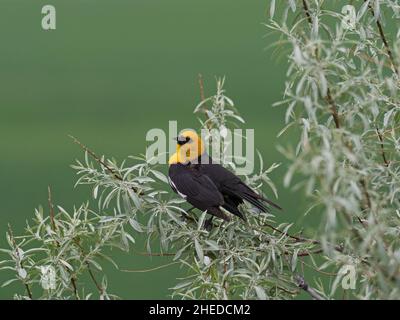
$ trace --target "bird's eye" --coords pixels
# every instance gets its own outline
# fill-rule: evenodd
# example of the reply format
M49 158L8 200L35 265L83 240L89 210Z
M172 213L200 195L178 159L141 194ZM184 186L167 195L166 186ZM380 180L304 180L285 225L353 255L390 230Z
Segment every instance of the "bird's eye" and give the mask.
M192 141L193 140L189 137L185 136L178 136L176 139L178 144L182 146L183 145L187 143Z

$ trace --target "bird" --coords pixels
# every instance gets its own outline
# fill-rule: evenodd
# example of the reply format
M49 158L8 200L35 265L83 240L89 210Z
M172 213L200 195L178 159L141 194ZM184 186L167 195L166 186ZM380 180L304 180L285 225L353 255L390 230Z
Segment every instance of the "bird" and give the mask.
M236 175L221 165L213 162L212 159L206 152L204 143L194 130L184 130L176 139L176 151L169 159L168 181L173 191L183 198L194 207L211 215L210 222L214 216L222 219L225 221L230 221L232 217L226 213L234 214L246 222L246 216L239 210L239 206L246 201L263 212L269 212L269 205L281 210L282 208L270 200L258 194L247 185Z

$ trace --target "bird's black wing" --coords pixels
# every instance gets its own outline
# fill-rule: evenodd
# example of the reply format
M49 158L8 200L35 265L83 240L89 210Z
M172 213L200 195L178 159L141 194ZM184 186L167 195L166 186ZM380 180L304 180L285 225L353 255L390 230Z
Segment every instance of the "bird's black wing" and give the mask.
M234 174L222 166L218 164L204 164L199 167L201 172L207 175L214 182L218 189L225 197L229 197L234 203L239 204L241 200L245 200L264 212L268 212L268 208L264 204L263 202L267 203L272 206L276 208L281 209L281 207L276 204L268 199L259 195L255 192L249 187L238 177Z
M170 167L169 178L170 184L173 189L195 207L203 211L207 210L211 214L216 215L226 220L228 218L220 211L219 206L223 205L224 201L223 197L211 179L207 176L196 170L180 165L177 166L173 165Z

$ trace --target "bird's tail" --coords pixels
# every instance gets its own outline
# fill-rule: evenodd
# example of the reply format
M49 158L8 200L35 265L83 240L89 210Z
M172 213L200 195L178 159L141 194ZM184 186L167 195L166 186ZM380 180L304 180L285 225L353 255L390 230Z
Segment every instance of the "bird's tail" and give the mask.
M265 202L270 205L276 208L277 209L282 210L282 208L278 205L270 200L263 197L257 194L253 193L250 193L252 194L246 192L246 193L243 194L243 198L250 203L259 209L263 212L269 212L269 211L268 207L261 202L261 201Z
M281 207L277 204L268 199L264 198L265 197L260 196L260 199L263 201L276 208L276 209L283 210L282 207Z

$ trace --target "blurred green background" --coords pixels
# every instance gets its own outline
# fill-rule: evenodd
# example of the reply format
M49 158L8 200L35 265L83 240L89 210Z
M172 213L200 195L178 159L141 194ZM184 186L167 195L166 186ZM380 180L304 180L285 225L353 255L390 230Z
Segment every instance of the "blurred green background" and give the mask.
M129 155L145 152L145 133L152 128L168 128L168 120L177 120L180 128L198 127L198 123L192 112L199 99L197 73L203 74L207 96L215 90L215 76L226 76L226 90L247 122L247 127L255 129L256 144L264 156L267 165L277 162L286 162L276 149L277 144L285 144L284 140L275 137L283 125L284 108L272 108L272 104L282 97L286 68L285 57L279 61L271 50L266 50L272 41L264 24L268 17L268 1L228 0L112 0L1 0L0 5L0 164L0 246L5 247L5 232L8 221L15 229L15 233L21 233L26 220L32 218L34 208L40 205L47 206L47 185L52 187L54 201L67 209L88 199L90 194L86 188L73 188L76 178L75 173L69 166L77 158L82 158L82 151L66 136L71 133L97 152L121 160ZM143 299L148 298L168 298L169 290L183 271L172 267L147 273L123 273L116 271L111 266L107 269L110 292L117 293L123 298ZM286 211L278 217L279 221L295 221L302 212L300 198L282 187L282 181L286 168L284 164L271 175L279 187L280 201ZM120 253L117 259L123 268L140 269L155 267L168 262L170 258L137 256L133 252L129 254ZM44 32L41 27L41 7L46 4L55 5L57 12L57 30ZM0 298L12 298L13 293L24 289L18 284L0 289ZM0 272L0 283L4 282L6 274Z

